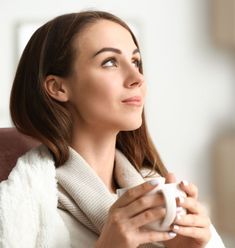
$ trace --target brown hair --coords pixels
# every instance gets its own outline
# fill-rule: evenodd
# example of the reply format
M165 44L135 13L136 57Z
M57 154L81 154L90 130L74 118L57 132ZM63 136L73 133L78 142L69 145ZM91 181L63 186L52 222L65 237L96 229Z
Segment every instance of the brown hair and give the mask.
M10 106L11 115L13 122L18 130L23 133L37 139L46 145L52 153L54 157L56 166L60 166L68 159L69 153L69 144L71 137L72 119L70 113L64 104L53 99L48 95L43 85L45 78L49 75L56 75L62 77L66 77L70 75L74 60L74 54L73 41L76 36L89 25L103 19L109 20L119 24L125 28L130 32L137 47L139 47L136 38L126 23L117 17L109 13L101 11L83 11L85 12L73 13L59 16L40 27L32 36L25 48L21 57L16 73L11 93ZM142 117L143 121L141 127L133 131L121 131L117 137L117 148L121 150L134 166L139 170L143 167L147 167L165 176L166 170L148 134L143 111ZM142 64L139 71L143 73Z

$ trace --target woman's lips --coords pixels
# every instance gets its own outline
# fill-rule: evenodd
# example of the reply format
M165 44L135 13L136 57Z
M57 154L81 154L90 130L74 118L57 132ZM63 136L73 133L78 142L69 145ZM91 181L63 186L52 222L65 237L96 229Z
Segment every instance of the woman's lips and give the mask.
M128 105L141 106L142 106L142 98L139 96L136 96L132 97L122 100L122 103L124 103Z

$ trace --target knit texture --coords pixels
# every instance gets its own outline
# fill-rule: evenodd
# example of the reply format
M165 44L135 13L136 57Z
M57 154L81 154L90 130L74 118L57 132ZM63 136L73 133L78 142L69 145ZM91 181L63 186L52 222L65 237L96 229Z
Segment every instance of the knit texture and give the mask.
M58 198L57 183L55 178L56 174L60 182L59 202L69 212L89 229L99 234L106 220L108 211L110 207L117 198L108 191L106 187L89 165L74 151L70 149L70 156L69 161L56 172L53 159L45 146L40 146L33 149L21 157L12 171L8 179L0 183L0 248L66 248L71 247L69 237L69 233L63 220L60 216L57 209ZM123 155L117 151L116 158L115 174L120 187L131 187L143 182L144 179L141 176ZM224 248L223 242L212 225L211 227L212 237L205 248ZM147 244L139 247L150 248L156 247L155 244Z
M117 200L117 196L109 192L106 186L87 162L74 150L70 147L70 155L68 161L62 166L57 169L56 173L59 186L58 185L59 192L58 207L69 212L71 214L81 223L89 229L99 235L104 225L108 215L108 212L113 203ZM145 180L142 176L120 151L116 150L115 159L114 176L117 183L120 188L133 187L145 182ZM211 227L212 238L206 246L206 248L225 248L221 239L212 224ZM148 248L165 247L160 243L156 242L156 243L140 245L139 248ZM144 170L142 174L148 174L148 171Z
M89 229L99 235L104 225L108 215L108 212L113 203L117 200L117 196L109 192L106 186L91 167L77 152L70 148L70 156L67 162L62 166L57 169L57 178L59 186L59 207L71 213L77 220L85 225ZM143 178L120 151L116 150L115 159L114 176L119 187L134 187L146 181ZM148 244L140 246L147 248L156 247L157 244Z
M75 151L70 147L70 155L68 161L62 166L57 169L56 173L59 186L59 207L68 211L83 224L96 233L100 234L108 213L108 211L112 204L117 200L117 196L110 193L105 185L88 163ZM117 182L120 187L136 186L137 185L144 182L143 178L122 154L118 151L116 151L115 176Z

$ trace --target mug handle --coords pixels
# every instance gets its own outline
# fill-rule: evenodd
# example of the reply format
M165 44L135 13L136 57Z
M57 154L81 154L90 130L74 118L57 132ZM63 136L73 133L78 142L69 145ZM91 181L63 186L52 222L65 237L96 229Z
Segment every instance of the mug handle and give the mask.
M176 216L176 211L177 209L175 196L175 192L174 188L168 187L163 187L160 191L163 195L165 201L166 209L166 213L165 217L162 222L160 226L162 230L168 230L170 225L172 224Z

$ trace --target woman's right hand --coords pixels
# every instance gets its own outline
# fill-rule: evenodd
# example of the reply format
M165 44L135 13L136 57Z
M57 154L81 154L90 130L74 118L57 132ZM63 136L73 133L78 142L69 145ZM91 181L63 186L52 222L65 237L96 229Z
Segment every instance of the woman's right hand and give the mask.
M147 193L154 189L158 185L152 185L152 182L147 182L130 189L126 192L114 203L110 209L108 217L100 236L96 244L95 248L118 248L122 247L129 248L135 248L142 244L168 240L175 237L175 233L171 232L159 232L152 230L143 227L144 225L157 220L162 220L165 215L165 206L163 198L160 194L147 195Z

